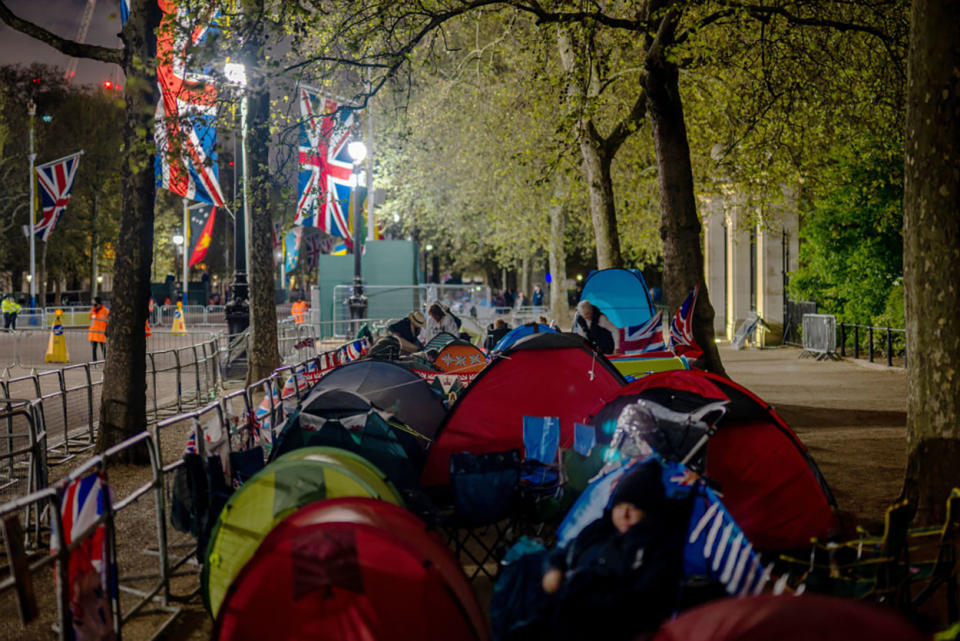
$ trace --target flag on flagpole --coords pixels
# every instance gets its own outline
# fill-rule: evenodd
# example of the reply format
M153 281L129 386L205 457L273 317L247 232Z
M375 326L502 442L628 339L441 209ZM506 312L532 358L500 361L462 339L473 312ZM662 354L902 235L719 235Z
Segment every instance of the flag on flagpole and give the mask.
M295 224L319 228L334 236L350 239L349 213L348 204L351 190L350 183L353 164L347 152L347 145L354 122L354 113L352 109L345 109L333 100L322 98L308 89L300 87L299 100L302 118L299 151L298 203Z
M130 4L131 0L120 0L120 4L121 18L122 25L125 25L129 18L130 12Z
M702 349L698 346L693 334L693 319L697 296L699 291L699 284L697 284L684 301L676 313L670 324L670 347L675 353L695 359L700 357L703 353Z
M189 243L191 248L188 266L192 267L204 260L212 239L212 234L215 222L216 206L200 207L191 210L189 219L190 225Z
M63 214L69 202L72 188L75 179L80 157L84 151L80 151L67 157L35 167L40 188L41 204L41 219L34 227L35 235L46 242Z
M323 251L324 242L321 238L321 233L316 232L304 235L302 242L305 260L305 264L308 270L315 270L319 262L319 256Z
M215 151L217 136L215 124L217 91L214 79L210 76L187 70L187 49L201 42L211 30L207 22L212 16L208 15L197 19L184 8L178 8L175 0L159 0L160 8L164 13L157 39L157 77L161 98L156 107L155 126L157 186L190 199L223 207L224 201L218 178L217 155Z

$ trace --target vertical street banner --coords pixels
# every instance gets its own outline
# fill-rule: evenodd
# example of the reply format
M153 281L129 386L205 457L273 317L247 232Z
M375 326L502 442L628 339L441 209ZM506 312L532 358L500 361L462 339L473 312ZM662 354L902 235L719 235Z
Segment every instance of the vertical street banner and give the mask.
M183 197L217 206L223 206L224 201L218 179L217 155L215 151L217 136L215 124L217 92L213 77L187 67L188 49L201 43L211 29L209 24L213 17L212 13L200 16L192 16L183 8L178 8L175 0L158 0L159 5L164 14L157 38L157 80L161 95L155 114L155 141L157 145L156 167L157 185Z
M300 87L298 97L301 113L297 215L295 224L307 227L317 227L331 235L347 239L351 238L348 205L351 189L350 185L352 162L347 151L347 145L355 119L354 111L343 107L333 100L323 98L308 89Z
M35 235L44 241L48 240L50 235L65 211L70 199L72 187L75 179L80 157L84 153L81 151L64 158L40 165L35 168L40 189L41 203L41 220L35 224L34 230Z
M294 271L297 267L303 230L303 227L297 227L286 235L285 240L285 272L289 274Z
M205 258L212 239L212 234L215 222L216 206L209 207L197 207L190 210L189 221L189 245L190 249L188 266L192 267L202 262Z

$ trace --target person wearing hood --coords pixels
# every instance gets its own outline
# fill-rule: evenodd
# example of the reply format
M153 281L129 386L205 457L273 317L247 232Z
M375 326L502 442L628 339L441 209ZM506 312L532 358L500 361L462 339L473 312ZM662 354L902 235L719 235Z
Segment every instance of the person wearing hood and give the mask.
M651 459L621 478L602 517L585 528L566 547L556 550L547 557L542 586L548 597L548 604L536 633L556 640L598 638L616 641L654 630L676 610L683 576L683 550L691 506L689 500L668 499L665 494L661 463Z

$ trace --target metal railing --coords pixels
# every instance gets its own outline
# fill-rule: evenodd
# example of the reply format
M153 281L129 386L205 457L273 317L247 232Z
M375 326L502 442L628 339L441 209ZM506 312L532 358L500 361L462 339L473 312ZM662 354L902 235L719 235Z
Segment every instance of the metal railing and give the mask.
M161 617L152 627L154 638L163 632L181 610L171 603L194 596L199 589L198 567L190 561L196 557L197 543L192 535L176 531L166 501L173 492L173 478L184 464L184 446L192 431L195 450L201 457L220 453L228 462L230 451L248 449L255 441L270 443L281 428L285 400L299 399L307 387L306 373L323 368L323 353L294 365L280 367L270 376L198 408L156 421L150 428L91 458L47 488L44 477L33 477L25 493L0 505L2 531L19 539L7 547L7 568L19 568L0 581L0 612L14 611L13 599L33 599L32 607L22 608L24 623L34 630L53 629L61 639L72 638L67 570L71 551L94 536L99 525L106 529L107 562L117 570L106 574L116 584L106 587L112 603L114 633L120 638L123 628L137 617ZM108 482L113 464L145 448L147 468L125 468L125 475L134 474L133 484L124 478L125 495L113 497L100 517L66 544L60 518L62 497L70 483L92 472L103 474ZM25 433L28 446L14 446L10 436L1 435L0 472L23 466L17 457L32 456L36 462L28 467L37 475L45 473L45 417L41 399L20 401L8 398L0 406L0 422L18 419L31 427ZM25 631L12 615L0 618L0 638L23 637ZM25 546L34 554L28 557L14 551ZM53 542L54 554L43 552ZM20 518L25 519L26 529L19 528ZM44 586L36 591L27 584Z
M904 329L885 327L878 327L840 322L839 327L839 340L840 356L846 357L847 349L851 349L854 359L860 359L862 353L866 353L868 362L875 362L876 356L882 356L887 366L901 366L906 367L907 355L906 334Z

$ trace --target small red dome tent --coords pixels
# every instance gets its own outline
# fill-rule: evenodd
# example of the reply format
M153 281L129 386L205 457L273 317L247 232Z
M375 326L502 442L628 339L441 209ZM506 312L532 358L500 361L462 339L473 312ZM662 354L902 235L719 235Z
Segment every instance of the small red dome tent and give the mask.
M677 618L662 625L652 641L788 641L849 641L853 639L869 639L873 641L921 641L931 638L920 633L894 611L853 600L815 595L783 596L762 595L753 597L724 599L684 612Z
M445 485L449 479L450 455L462 452L478 454L516 449L523 451L523 416L547 416L560 418L560 448L568 448L573 444L574 422L585 422L598 401L612 398L624 383L624 379L605 357L593 351L581 337L572 334L537 333L520 340L484 369L450 411L440 428L428 456L421 480L424 486Z
M698 370L679 370L653 374L633 382L620 390L618 395L600 408L590 421L597 429L598 443L609 443L618 418L624 407L641 399L657 403L676 411L689 412L715 400L728 401L727 412L707 446L706 475L718 483L723 502L755 547L764 550L780 550L808 546L812 537L825 537L837 525L833 509L835 502L816 465L799 439L780 416L767 404L751 392L727 378Z
M386 641L486 641L489 637L486 622L471 587L448 547L422 522L402 508L361 498L318 502L298 510L274 529L232 584L216 622L212 638L235 641L291 640Z

